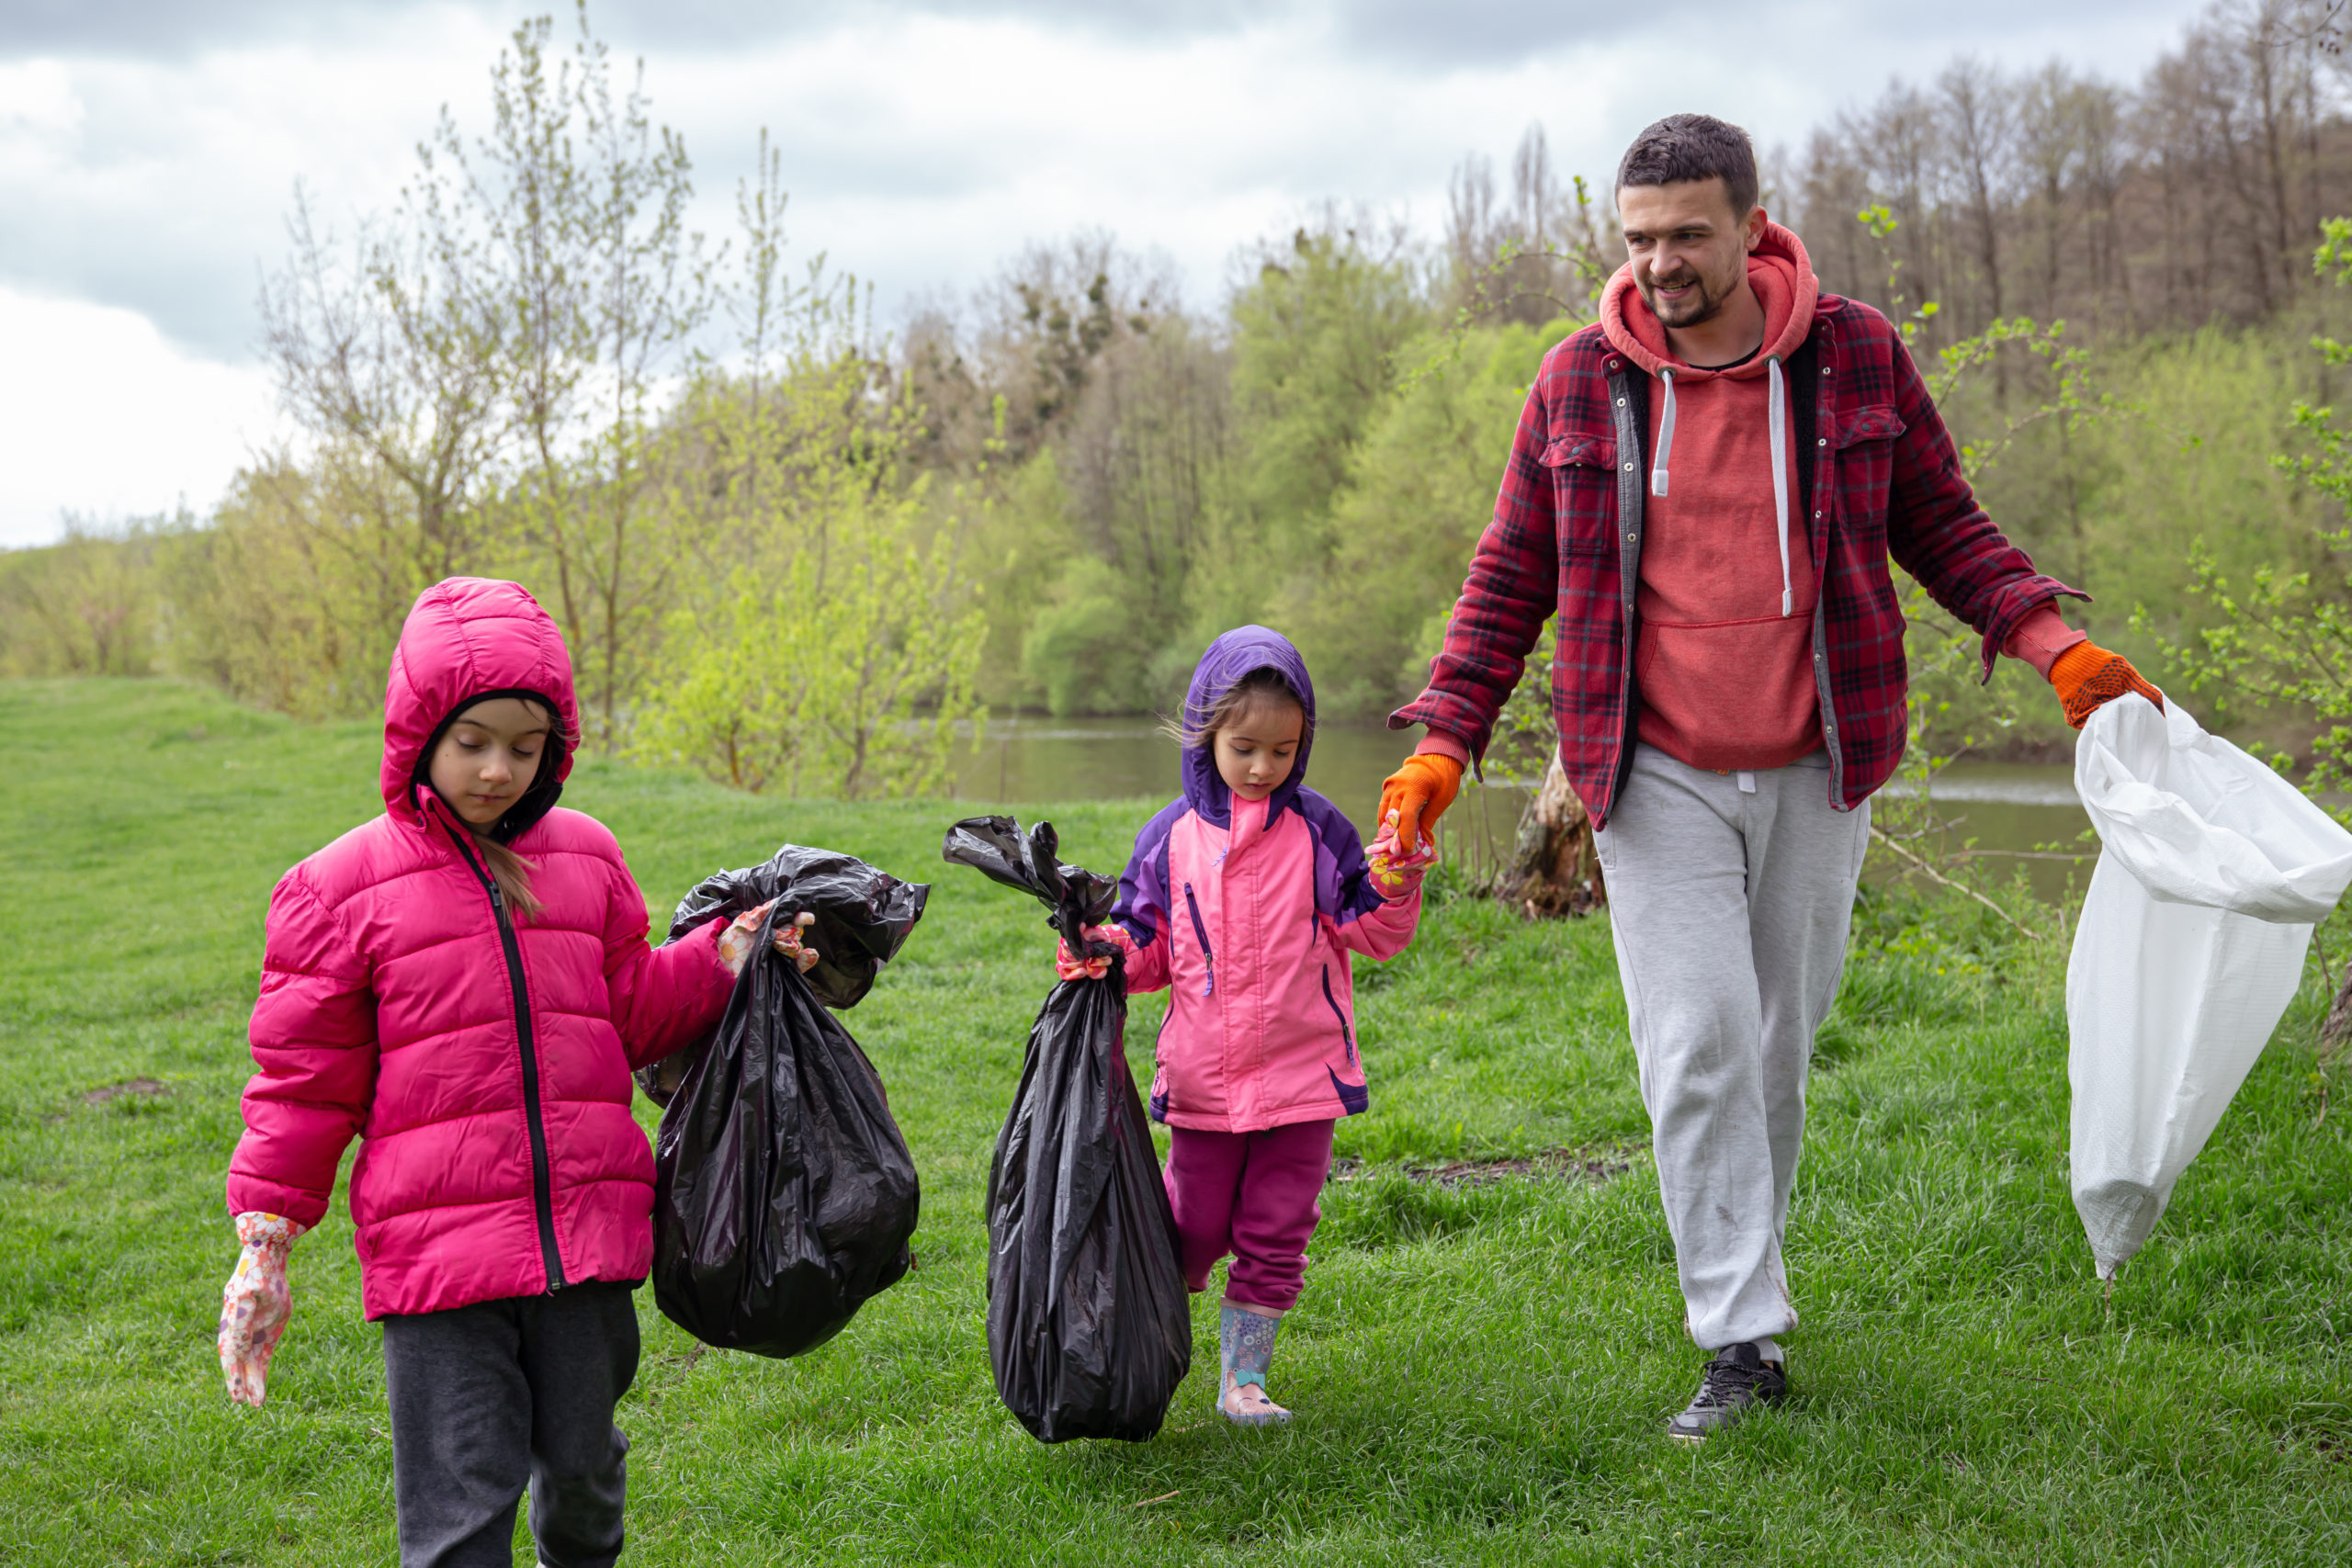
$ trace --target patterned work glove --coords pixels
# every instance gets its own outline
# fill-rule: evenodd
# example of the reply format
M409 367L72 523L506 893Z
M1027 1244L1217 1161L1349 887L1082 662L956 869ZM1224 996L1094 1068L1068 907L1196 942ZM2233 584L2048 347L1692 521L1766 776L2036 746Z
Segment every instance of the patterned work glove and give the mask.
M1367 852L1373 882L1386 901L1395 902L1408 897L1419 887L1429 867L1439 859L1433 840L1425 838L1419 850L1407 852L1399 844L1399 813L1390 812Z
M1060 980L1102 979L1107 976L1114 960L1109 957L1082 957L1072 953L1065 941L1057 942L1056 970ZM1121 948L1126 955L1132 955L1136 950L1136 944L1123 927L1112 926L1082 928L1081 936L1089 942L1107 942Z
M216 1347L231 1400L256 1407L263 1404L268 1364L290 1316L290 1295L287 1271L289 1243L306 1228L286 1217L254 1211L237 1215L235 1222L243 1251L224 1289Z
M737 917L720 935L718 945L719 958L730 974L740 976L755 943L759 928L772 905L764 905ZM813 924L814 915L804 911L792 922L776 930L773 942L775 952L794 960L803 974L819 963L819 953L802 945L802 930Z
M2165 705L2161 692L2146 682L2127 660L2086 639L2063 651L2052 663L2048 675L2054 691L2062 700L2067 723L2080 730L2095 710L2125 693L2138 693L2161 710Z
M1440 753L1423 752L1408 757L1396 772L1384 780L1379 813L1383 824L1396 820L1398 842L1410 853L1459 794L1464 764Z

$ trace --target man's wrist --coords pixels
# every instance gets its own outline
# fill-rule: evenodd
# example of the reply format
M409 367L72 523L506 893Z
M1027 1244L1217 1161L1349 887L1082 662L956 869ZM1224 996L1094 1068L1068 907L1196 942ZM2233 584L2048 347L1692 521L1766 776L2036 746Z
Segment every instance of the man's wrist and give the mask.
M2052 667L2060 655L2089 639L2086 632L2066 626L2053 602L2045 602L2026 614L2000 645L2003 654L2029 662L2046 680L2051 678Z
M1446 757L1465 769L1471 760L1468 746L1450 732L1432 728L1428 729L1416 750L1415 755L1434 755Z

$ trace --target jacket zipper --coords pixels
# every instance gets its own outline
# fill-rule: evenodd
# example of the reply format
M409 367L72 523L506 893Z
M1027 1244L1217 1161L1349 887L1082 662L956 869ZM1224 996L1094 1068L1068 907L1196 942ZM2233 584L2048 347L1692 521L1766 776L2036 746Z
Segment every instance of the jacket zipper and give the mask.
M1191 884L1187 882L1183 886L1192 922L1204 954L1206 977L1203 992L1204 996L1214 996L1214 955L1202 915Z
M1351 1031L1345 1015L1337 1002L1329 983L1329 966L1326 963L1321 971L1323 994L1342 1031L1343 1041L1351 1066L1357 1062L1357 1055Z
M488 892L500 936L512 992L521 1065L526 1123L531 1152L534 1206L548 1292L551 1294L566 1284L556 1237L551 1194L551 1179L529 1005L517 937L498 884L452 834L461 856Z

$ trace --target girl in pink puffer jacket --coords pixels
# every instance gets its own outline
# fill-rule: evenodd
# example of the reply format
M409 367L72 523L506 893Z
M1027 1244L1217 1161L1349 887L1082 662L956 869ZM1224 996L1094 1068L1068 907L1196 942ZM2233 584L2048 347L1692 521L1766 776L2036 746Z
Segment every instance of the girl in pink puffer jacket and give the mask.
M581 733L568 652L553 620L513 582L451 578L424 592L409 615L390 667L380 780L385 811L297 864L274 891L250 1043L256 1062L226 1191L243 1250L224 1295L219 1348L232 1398L255 1405L288 1313L287 1247L324 1215L343 1149L361 1138L349 1185L366 1316L383 1323L402 1567L510 1562L514 1509L527 1482L540 1559L554 1568L603 1568L619 1553L626 1442L611 1417L639 1358L632 1291L650 1269L653 1157L630 1110L631 1069L669 1054L716 1025L755 936L759 911L650 950L647 908L611 834L590 817L555 806ZM800 953L796 928L776 946Z
M1219 1259L1233 1255L1220 1314L1220 1411L1238 1425L1270 1425L1290 1418L1266 1393L1266 1379L1278 1322L1297 1300L1339 1117L1366 1111L1370 1099L1353 1026L1351 953L1385 961L1408 944L1419 915L1421 879L1434 851L1403 856L1386 823L1369 858L1354 827L1338 807L1303 784L1314 728L1314 692L1301 655L1281 634L1252 625L1221 635L1205 652L1190 683L1182 728L1182 794L1142 829L1124 877L1114 924L1083 933L1123 947L1126 990L1172 992L1158 1043L1150 1113L1171 1128L1166 1179L1188 1286L1202 1291ZM1063 978L1106 974L1110 960L1077 958L1063 945L1057 963Z

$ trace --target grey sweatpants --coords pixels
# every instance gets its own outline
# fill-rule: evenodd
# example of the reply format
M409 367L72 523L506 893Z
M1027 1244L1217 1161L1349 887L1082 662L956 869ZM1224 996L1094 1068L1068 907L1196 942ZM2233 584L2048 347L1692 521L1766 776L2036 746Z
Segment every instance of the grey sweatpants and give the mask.
M1868 840L1868 805L1838 813L1827 802L1828 756L1820 752L1782 769L1729 775L1693 768L1644 744L1608 828L1596 834L1663 1202L1675 1247L1689 1332L1706 1349L1781 1335L1798 1323L1782 1261L1782 1239L1803 1130L1806 1076L1814 1036L1836 998L1854 895Z
M510 1568L516 1506L526 1482L532 1494L531 1526L540 1562L549 1568L612 1568L622 1549L627 1438L613 1424L614 1408L638 1370L639 1337L630 1285L594 1280L539 1296L499 1299L446 1311L384 1318L384 1354L390 1409L401 1568Z

